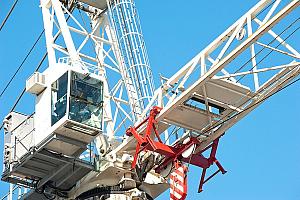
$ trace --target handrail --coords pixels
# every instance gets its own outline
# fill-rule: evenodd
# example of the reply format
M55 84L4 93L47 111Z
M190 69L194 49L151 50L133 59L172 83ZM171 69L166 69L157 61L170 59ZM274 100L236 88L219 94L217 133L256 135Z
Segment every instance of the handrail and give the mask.
M3 200L8 197L12 192L13 195L16 189L21 189L21 186L17 185L14 185L13 190L8 192L7 194L3 196L0 200ZM22 197L25 193L21 195Z

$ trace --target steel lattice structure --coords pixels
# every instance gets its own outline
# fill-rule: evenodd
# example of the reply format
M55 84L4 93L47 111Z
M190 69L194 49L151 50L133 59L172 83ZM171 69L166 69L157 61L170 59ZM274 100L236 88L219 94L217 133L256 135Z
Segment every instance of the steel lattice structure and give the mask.
M81 72L84 80L94 76L103 82L103 100L101 104L103 114L99 133L87 138L66 138L65 132L57 133L65 124L50 133L56 136L48 143L41 142L27 149L31 156L20 158L13 157L13 162L7 163L4 179L19 186L11 189L10 199L12 199L12 191L23 186L31 188L30 192L24 189L25 197L20 193L20 198L37 199L36 195L45 194L58 199L87 199L111 193L110 198L129 199L136 197L143 199L155 198L169 187L168 180L173 167L188 163L203 169L199 187L200 192L204 183L219 172L227 173L216 157L219 139L230 128L270 97L292 82L300 73L300 59L299 46L293 46L287 42L295 38L296 24L300 19L298 15L300 0L283 1L261 0L209 45L169 78L164 78L162 85L155 90L152 74L134 0L76 1L42 0L41 6L45 31L49 68L43 73L47 75L66 67L72 71ZM55 160L60 163L50 171L34 179L19 175L28 163L43 156ZM65 191L59 189L67 179L56 179L57 174L69 168L73 164L76 171L83 176L77 176L71 173L69 179L74 179L72 187ZM49 144L56 139L80 149L70 156L53 150ZM42 126L44 118L36 118L32 115L25 120L34 118L34 124L38 124L34 131L50 129ZM217 165L218 171L206 179L206 171L213 164ZM85 156L94 158L97 167L86 164L81 160ZM13 143L9 148L16 149L17 143ZM210 150L209 158L202 154ZM274 52L279 57L269 56ZM50 105L46 110L51 113ZM54 86L50 84L52 91Z

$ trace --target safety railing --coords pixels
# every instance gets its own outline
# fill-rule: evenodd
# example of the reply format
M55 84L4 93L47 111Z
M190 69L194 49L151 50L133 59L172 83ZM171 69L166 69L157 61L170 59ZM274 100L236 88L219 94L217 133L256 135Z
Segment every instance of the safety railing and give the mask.
M11 184L8 193L3 196L0 200L9 200L18 199L18 200L22 198L29 190L27 188L17 185L15 185Z
M70 57L61 57L63 58L59 58L58 62L61 63L66 64L71 66L75 66L76 65L77 67L79 64L82 68L86 69L90 72L94 74L99 74L99 67L90 63L80 60L74 61L71 60Z

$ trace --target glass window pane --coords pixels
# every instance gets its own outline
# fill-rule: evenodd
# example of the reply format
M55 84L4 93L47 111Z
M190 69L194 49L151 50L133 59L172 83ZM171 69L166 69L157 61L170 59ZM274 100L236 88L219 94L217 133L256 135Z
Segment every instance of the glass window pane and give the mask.
M87 125L97 128L101 129L102 119L102 107L93 105L94 104L88 103L77 98L71 97L70 106L69 118L77 122Z
M99 80L91 77L90 76L86 76L78 73L72 72L72 77L71 96L75 97L89 102L96 105L101 104L102 104L103 99L102 92L103 83Z
M71 93L70 104L69 119L74 120L74 121L100 129L102 128L102 120L103 88L103 84L100 80L74 72L72 72L71 79Z
M51 108L52 114L51 121L51 125L53 125L62 118L66 113L67 102L67 98L68 78L68 73L66 72L65 74L61 76L58 80L51 84Z

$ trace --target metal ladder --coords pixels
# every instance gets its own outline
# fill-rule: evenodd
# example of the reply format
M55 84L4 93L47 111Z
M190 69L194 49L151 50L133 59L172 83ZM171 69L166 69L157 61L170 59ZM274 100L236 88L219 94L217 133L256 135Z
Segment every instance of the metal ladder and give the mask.
M119 47L122 58L121 71L127 91L132 110L135 116L135 122L139 118L144 109L148 104L153 95L154 87L152 72L150 66L145 45L141 28L135 4L132 0L112 0L110 2L109 9L112 23L115 30L116 35L118 42Z

